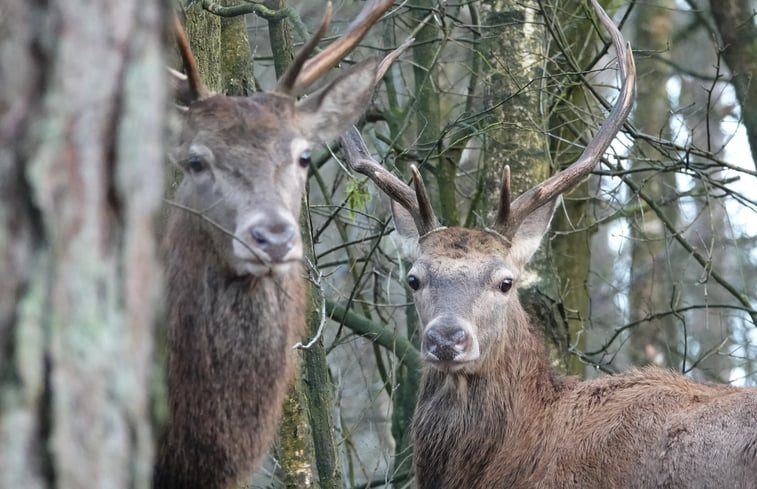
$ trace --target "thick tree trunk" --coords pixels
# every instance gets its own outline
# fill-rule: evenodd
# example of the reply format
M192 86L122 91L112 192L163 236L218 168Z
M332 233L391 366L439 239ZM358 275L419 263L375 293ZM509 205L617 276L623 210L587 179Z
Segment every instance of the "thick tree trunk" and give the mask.
M161 276L156 258L155 219L162 193L164 88L163 29L166 10L164 3L141 0L105 1L95 5L77 0L34 2L7 0L0 21L0 183L3 199L0 209L0 271L3 277L0 312L0 487L16 488L149 487L153 450L148 411L154 320Z
M484 166L479 177L482 183L482 214L488 216L485 223L490 224L496 212L503 166L509 164L512 172L512 195L516 196L549 177L552 171L542 106L543 97L539 83L533 81L542 79L545 66L545 41L547 34L542 19L538 18L538 5L536 1L499 0L495 2L481 2L482 31L481 58L488 60L488 71L483 74L485 107L490 107L491 125L498 128L487 132L484 157ZM532 277L536 280L521 290L525 308L543 318L554 316L551 311L544 310L544 306L555 302L557 297L557 283L546 244L531 262L530 268L536 272ZM547 330L546 334L551 338L563 337L563 332ZM547 329L557 325L541 323ZM547 301L535 301L536 297L547 298ZM550 341L550 346L554 352L555 342Z
M552 24L553 30L561 33L558 39L553 39L550 45L549 59L553 61L548 68L551 76L549 123L550 151L557 168L565 168L577 160L595 130L586 119L585 114L592 112L593 101L577 75L568 75L592 68L588 65L598 52L593 48L599 40L590 18L585 15L588 5L571 0L558 0L542 3L549 6L544 13L544 21ZM563 207L556 212L552 226L557 233L551 244L555 269L559 275L561 297L566 313L569 344L579 351L585 351L590 311L590 301L588 285L591 260L591 240L596 230L590 210L591 196L590 179L577 186L564 196ZM568 373L583 376L586 367L578 355L567 355L565 364ZM563 52L569 52L571 56L565 56Z

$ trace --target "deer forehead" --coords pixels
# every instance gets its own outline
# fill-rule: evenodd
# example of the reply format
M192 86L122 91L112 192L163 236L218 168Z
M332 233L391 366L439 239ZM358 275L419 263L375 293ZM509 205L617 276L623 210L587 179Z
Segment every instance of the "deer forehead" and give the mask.
M430 276L437 287L448 285L455 289L461 290L467 286L475 285L471 290L477 289L480 285L497 282L507 277L512 278L514 271L507 259L509 245L505 239L493 232L479 229L448 228L435 231L423 237L420 241L420 256L413 267Z
M218 95L196 102L190 107L187 118L190 135L202 133L212 136L229 147L243 147L253 149L269 149L281 141L287 141L300 136L296 123L294 101L288 97L265 93L256 93L248 97L231 97ZM285 150L288 146L279 144Z
M421 255L431 260L449 260L473 262L478 262L504 259L509 253L510 246L508 241L500 235L492 231L481 229L471 229L456 227L450 228L441 228L422 237L419 242Z

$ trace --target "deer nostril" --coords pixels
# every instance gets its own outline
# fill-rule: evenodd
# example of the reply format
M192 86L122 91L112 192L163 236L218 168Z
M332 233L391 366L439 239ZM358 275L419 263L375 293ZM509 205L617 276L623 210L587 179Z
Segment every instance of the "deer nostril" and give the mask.
M424 347L427 352L433 355L440 361L452 361L459 355L467 351L469 344L469 335L464 329L458 326L442 327L430 327L426 332L424 336L425 343Z
M274 221L276 222L266 222L260 223L251 227L249 232L256 246L263 251L274 261L278 261L282 260L294 245L294 239L296 235L296 231L295 226L287 222Z
M263 228L257 227L253 227L251 231L252 238L258 246L263 246L268 243L268 235Z

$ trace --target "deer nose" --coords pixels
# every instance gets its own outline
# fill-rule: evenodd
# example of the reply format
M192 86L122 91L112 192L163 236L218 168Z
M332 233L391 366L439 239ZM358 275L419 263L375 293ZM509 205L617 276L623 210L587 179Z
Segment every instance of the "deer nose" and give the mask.
M266 220L255 224L249 229L255 246L269 256L271 260L275 262L282 261L287 254L294 246L294 239L296 231L295 225L289 222L281 220Z
M424 335L424 343L423 348L427 354L431 355L440 361L452 361L460 355L468 351L470 347L470 336L460 325L454 324L439 324L428 328Z

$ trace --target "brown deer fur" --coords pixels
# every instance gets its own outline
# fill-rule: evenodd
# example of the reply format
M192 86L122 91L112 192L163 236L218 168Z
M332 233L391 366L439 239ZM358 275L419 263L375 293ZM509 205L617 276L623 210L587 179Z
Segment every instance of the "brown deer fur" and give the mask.
M649 368L583 382L557 375L549 364L541 340L519 302L515 288L503 293L498 287L504 277L517 281L534 248L534 233L544 233L553 206L545 205L546 209L520 227L532 229L507 239L491 231L443 227L417 240L417 258L410 273L420 281L414 298L425 332L432 321L466 320L479 346L480 358L460 363L435 361L422 344L423 355L430 363L424 372L413 426L415 474L421 489L566 488L714 488L757 489L757 390L718 385L704 385L667 370ZM416 240L411 228L403 230Z
M368 104L375 80L376 62L361 63L318 92L297 103L291 97L263 92L243 99L218 95L195 101L188 109L181 141L172 158L186 173L175 195L164 241L167 277L169 425L160 445L154 478L155 488L225 489L249 477L272 442L284 398L293 375L294 355L292 346L304 331L304 273L301 263L302 247L297 224L308 169L310 144L334 138L352 124Z

